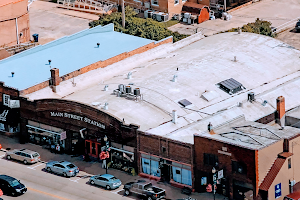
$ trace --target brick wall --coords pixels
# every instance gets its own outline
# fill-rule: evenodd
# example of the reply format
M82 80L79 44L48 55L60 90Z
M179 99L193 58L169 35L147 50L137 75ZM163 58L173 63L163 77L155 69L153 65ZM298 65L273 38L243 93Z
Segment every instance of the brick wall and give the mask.
M16 89L10 87L4 86L4 83L2 82L0 82L0 103L2 106L3 98L3 94L5 94L10 95L12 99L18 99L19 95L19 91Z
M195 160L195 178L196 176L195 186L196 190L201 191L205 190L200 183L201 177L208 177L208 181L212 184L212 175L211 171L213 166L209 166L204 164L204 153L217 155L219 161L218 166L219 169L223 169L224 173L224 177L228 180L228 188L229 194L232 199L233 193L233 180L244 182L250 184L252 184L254 189L256 186L256 180L255 157L255 151L236 146L205 138L198 136L194 136ZM232 172L232 161L236 161L245 163L247 170L247 174L240 174ZM226 147L227 151L223 151ZM255 189L253 191L255 194Z
M155 42L149 44L141 47L132 51L123 53L116 56L108 59L104 61L100 61L84 67L82 68L60 77L62 82L63 81L68 80L72 78L85 73L99 68L103 68L107 66L125 59L134 55L142 53L146 51L154 48L161 45L173 42L173 38L170 37L160 42L155 43ZM20 94L23 95L29 94L49 86L49 81L45 81L29 88L20 91ZM49 78L50 76L50 71L49 73Z
M170 139L154 135L144 134L146 133L139 132L138 140L139 146L139 151L148 153L172 160L188 164L192 164L193 162L193 157L192 152L193 146L192 144L182 143L178 141L170 140ZM162 147L166 147L166 152L162 152Z
M21 127L23 127L21 130L23 140L27 140L28 136L25 124L27 120L31 120L37 122L66 130L69 130L77 132L83 128L87 128L89 135L103 138L106 134L110 141L116 142L121 144L125 144L129 146L136 147L136 137L138 126L133 124L125 124L119 119L98 109L92 107L84 104L72 101L56 99L48 99L33 101L29 101L25 98L21 98L21 106L20 113L22 121ZM105 125L104 129L95 125L88 123L83 120L79 120L65 117L51 116L50 112L56 112L67 113L83 117L84 118L86 117L90 119Z
M267 124L275 120L276 116L276 112L275 112L273 113L272 113L255 121L256 122L264 124Z

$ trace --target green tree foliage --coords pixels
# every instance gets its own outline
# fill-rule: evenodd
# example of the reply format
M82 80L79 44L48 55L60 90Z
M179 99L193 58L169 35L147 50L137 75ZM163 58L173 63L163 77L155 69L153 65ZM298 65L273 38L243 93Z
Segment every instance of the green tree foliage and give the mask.
M242 32L249 32L253 33L260 34L272 37L275 37L275 35L272 30L271 27L271 22L267 21L262 21L258 17L254 23L249 23L245 25L241 28ZM233 28L227 31L228 32L237 32L238 30L238 28Z
M125 28L122 27L122 17L120 12L115 12L109 15L107 15L89 23L89 27L94 27L99 25L103 26L114 22L114 30L118 32L122 32L128 34L145 38L158 41L167 37L172 36L174 42L178 41L189 36L190 35L184 35L177 32L173 32L167 29L165 24L161 23L149 18L145 19L140 18L136 17L137 13L130 7L126 7L125 12Z

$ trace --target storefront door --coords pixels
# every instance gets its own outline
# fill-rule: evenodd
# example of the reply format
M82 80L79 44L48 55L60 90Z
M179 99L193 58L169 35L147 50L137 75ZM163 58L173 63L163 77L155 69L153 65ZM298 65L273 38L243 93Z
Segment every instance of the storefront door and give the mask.
M171 181L170 180L170 165L166 164L162 164L161 167L161 180L167 182Z

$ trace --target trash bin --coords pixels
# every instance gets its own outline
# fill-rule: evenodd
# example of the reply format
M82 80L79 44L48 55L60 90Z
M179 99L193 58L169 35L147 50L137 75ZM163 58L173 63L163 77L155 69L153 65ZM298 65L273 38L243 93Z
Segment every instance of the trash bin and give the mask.
M34 39L34 42L38 42L38 38L39 34L34 34L32 35Z

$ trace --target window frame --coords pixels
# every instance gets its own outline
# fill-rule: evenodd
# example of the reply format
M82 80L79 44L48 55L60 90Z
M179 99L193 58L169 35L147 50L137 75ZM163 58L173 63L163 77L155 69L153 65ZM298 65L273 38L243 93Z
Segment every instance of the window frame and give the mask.
M159 6L159 0L151 0L151 6L154 5L155 6Z

